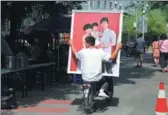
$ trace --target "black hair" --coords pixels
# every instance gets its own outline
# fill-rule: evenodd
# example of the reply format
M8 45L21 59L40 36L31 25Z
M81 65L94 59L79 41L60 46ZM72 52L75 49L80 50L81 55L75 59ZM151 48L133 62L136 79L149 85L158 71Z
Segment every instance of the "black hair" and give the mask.
M96 45L95 44L95 38L92 36L88 36L85 38L86 39L84 40L92 46Z
M96 22L92 24L92 27L97 26L98 26L98 23Z
M100 23L105 22L107 22L108 24L109 21L107 17L103 17L100 21Z
M163 33L160 37L161 40L164 40L168 38L167 34L165 33Z
M141 34L140 32L138 36L139 38L143 36L142 32Z
M86 24L83 26L83 30L92 29L92 25L90 24Z
M160 36L159 35L155 35L154 40L157 41L158 41Z

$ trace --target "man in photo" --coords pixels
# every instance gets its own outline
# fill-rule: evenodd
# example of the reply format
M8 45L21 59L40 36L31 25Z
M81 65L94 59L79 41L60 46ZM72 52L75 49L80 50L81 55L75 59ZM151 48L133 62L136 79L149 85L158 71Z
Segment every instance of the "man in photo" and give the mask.
M82 42L84 49L85 47L85 39L87 36L91 36L92 30L92 25L88 23L89 24L86 24L83 26L84 34L82 37Z
M69 42L70 47L71 45L72 52L76 57L77 59L81 60L81 68L82 78L84 81L85 82L94 82L99 85L100 88L98 96L102 97L106 97L106 98L110 97L104 92L106 92L108 87L109 87L109 83L106 81L105 77L102 76L102 60L106 60L106 61L115 59L116 58L118 53L122 46L122 44L121 43L117 45L115 51L111 54L107 53L100 49L95 48L95 38L91 36L89 36L85 38L85 46L87 47L82 49L78 52L77 52L71 40Z
M103 51L111 55L113 49L111 48L116 45L116 35L114 31L108 28L109 24L109 21L107 17L103 17L100 21L101 26L102 30L102 38L101 36L100 41L101 43L95 47L99 48L103 48ZM112 73L112 69L113 65L112 62L108 61L104 61L103 64L103 72L106 73Z

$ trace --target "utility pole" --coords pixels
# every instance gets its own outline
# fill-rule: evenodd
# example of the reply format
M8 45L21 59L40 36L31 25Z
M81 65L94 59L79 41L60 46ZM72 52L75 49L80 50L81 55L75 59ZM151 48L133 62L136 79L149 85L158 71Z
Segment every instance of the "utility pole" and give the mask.
M139 5L137 1L135 9L136 17L136 30L135 34L137 35L135 35L137 39L138 26L138 5Z
M147 10L148 4L145 4L144 2L143 7L143 13L142 11L143 15L143 20L142 24L143 34L143 40L145 36L145 15Z
M89 0L88 3L88 8L90 12L91 9L91 1Z

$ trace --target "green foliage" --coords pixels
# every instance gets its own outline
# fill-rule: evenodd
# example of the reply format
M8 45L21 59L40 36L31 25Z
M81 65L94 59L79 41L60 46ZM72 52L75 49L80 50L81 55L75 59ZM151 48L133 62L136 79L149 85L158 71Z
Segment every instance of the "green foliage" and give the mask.
M157 9L160 9L164 14L166 18L167 23L168 21L168 1L154 1L150 2L151 9L150 7L151 10Z
M21 26L22 19L24 19L25 18L27 13L32 12L32 8L38 9L38 11L39 15L43 13L48 13L50 16L59 14L60 15L70 13L67 11L71 11L73 9L80 9L81 7L81 2L83 1L10 1L2 1L1 3L2 5L1 10L2 14L1 12L2 21L4 19L10 19L11 25L10 31L10 35L14 38L18 37L17 36L18 30Z
M123 27L125 32L128 32L129 35L134 35L135 33L135 29L134 24L135 20L135 16L127 15L125 15L124 18L123 23Z
M152 10L153 9L161 9L159 8L163 9L167 8L168 5L168 1L152 1L150 2L149 2Z
M160 34L166 32L166 25L167 21L166 23L166 18L164 14L161 10L162 9L153 9L155 10L150 10L148 13L148 30L149 32L153 32L157 34Z

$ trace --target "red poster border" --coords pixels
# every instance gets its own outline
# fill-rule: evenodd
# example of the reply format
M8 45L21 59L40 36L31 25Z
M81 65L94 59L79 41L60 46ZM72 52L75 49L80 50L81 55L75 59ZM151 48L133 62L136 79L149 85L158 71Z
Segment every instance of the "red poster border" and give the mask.
M123 12L121 11L88 11L84 10L86 11L80 10L73 10L72 12L71 27L71 34L70 39L74 38L73 37L74 20L74 17L75 13L81 13L79 12L84 13L120 13L119 28L118 38L117 38L118 40L117 41L118 43L121 42L122 35L122 31L123 27L122 29L123 23ZM69 48L68 64L67 71L68 74L81 74L81 72L75 71L71 71L70 68L71 61L72 55L71 48ZM120 60L120 55L121 55L119 51L118 56L116 62L118 64L119 64L118 68L118 72L114 72L116 73L112 75L113 74L102 74L104 75L112 77L119 77Z

